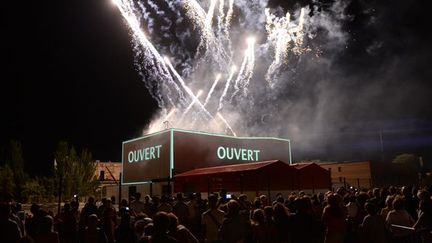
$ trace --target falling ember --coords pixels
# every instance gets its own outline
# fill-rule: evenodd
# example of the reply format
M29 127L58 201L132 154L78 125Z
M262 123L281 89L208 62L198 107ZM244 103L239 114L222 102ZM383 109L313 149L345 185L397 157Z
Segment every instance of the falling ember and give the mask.
M255 1L237 2L233 0L209 0L205 3L195 0L167 0L161 5L159 1L125 0L112 0L119 10L126 22L134 39L135 48L139 70L145 74L144 79L150 92L157 101L162 112L170 111L166 116L157 118L150 125L149 131L163 130L159 124L169 121L175 126L188 129L222 132L218 126L210 126L215 120L215 115L224 123L229 132L236 136L231 124L239 131L238 127L240 123L231 119L241 119L248 114L244 104L250 104L268 94L259 93L273 88L278 79L280 70L286 68L289 51L300 56L305 34L305 8L297 12L298 19L292 19L289 12L282 17L276 16L271 9L265 9ZM184 45L192 35L192 32L197 34L196 50L189 53ZM241 21L233 20L233 16L245 16L250 23L266 25L248 30L248 25ZM154 38L170 38L176 35L167 46L158 41L155 45L150 41ZM250 2L256 7L248 11L254 11L255 15L241 15ZM186 18L191 28L175 27ZM203 102L198 99L205 91L207 94ZM220 113L229 114L230 123ZM156 23L161 24L160 29L155 28ZM251 92L251 87L255 87L255 92ZM191 90L199 90L195 95ZM155 31L161 32L154 36ZM240 26L230 26L234 23Z

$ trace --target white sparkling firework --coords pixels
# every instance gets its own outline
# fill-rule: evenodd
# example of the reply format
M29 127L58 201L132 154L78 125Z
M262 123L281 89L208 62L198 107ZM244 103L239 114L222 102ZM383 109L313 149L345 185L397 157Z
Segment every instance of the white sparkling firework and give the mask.
M301 12L298 25L294 26L290 24L290 19L291 15L288 13L283 17L278 17L271 13L271 9L267 8L265 9L266 19L266 30L268 34L268 39L274 49L274 59L269 67L266 75L266 79L270 86L273 86L274 82L274 74L277 69L287 62L289 47L291 43L298 44L302 44L302 40L303 36L302 31L303 31L304 15L304 9L301 9Z
M220 97L219 103L217 111L220 111L223 107L224 100L230 86L231 81L237 69L236 65L232 66L230 74L226 82L226 84L222 94Z
M255 38L253 37L249 37L246 41L248 46L245 52L245 55L236 80L235 81L234 86L235 90L231 96L231 100L241 91L242 91L247 94L247 87L249 84L250 79L252 78L255 58L254 54L254 50Z
M234 0L229 0L228 10L226 15L225 28L225 33L228 38L229 35L229 30L232 18L233 12L233 10Z
M190 104L185 110L181 116L178 122L180 125L184 119L184 118L194 105L201 95L202 94L202 90L199 90L196 96L196 99L191 102Z
M215 82L214 80L212 87L211 85L210 91L209 91L207 96L203 105L205 107L209 101L215 88L221 77L221 74L218 74L216 77Z
M178 126L182 128L219 132L226 130L233 135L237 136L232 127L232 119L242 119L241 111L243 102L259 98L251 95L249 90L252 85L259 87L266 84L260 80L266 79L270 89L277 78L278 72L286 63L289 51L301 53L304 38L305 10L301 9L298 19L291 22L289 12L283 17L278 17L269 9L255 9L256 20L246 20L256 24L263 15L266 20L265 27L266 33L249 32L244 27L249 25L242 23L242 27L232 26L234 13L240 16L243 9L247 4L243 1L225 0L210 0L203 5L195 0L165 0L166 10L155 1L129 0L113 0L127 23L136 43L135 51L144 63L141 67L137 62L138 70L142 73L159 80L160 84L145 80L152 95L157 99L163 115L169 110L168 114L155 119L146 132L153 132L164 129L163 125ZM185 33L194 32L199 33L199 42L196 48L193 60L175 55L182 46L170 44L168 48L163 49L161 43L156 44L157 48L150 42L154 31L162 31L159 36L169 39L171 25L181 23L182 19L186 19L194 25L192 29L184 29ZM256 78L255 69L258 64L267 66L267 75ZM271 63L262 63L267 54L261 50L268 50L273 53ZM166 24L158 29L156 25L157 21L151 16L157 16ZM253 37L244 38L251 35L258 37L266 36L265 43L258 43L257 39ZM202 103L199 98L202 94L202 90L209 90L205 99ZM162 57L158 49L173 58ZM220 128L221 123L216 122L215 115L223 122L224 126ZM226 80L225 85L218 85L220 79ZM209 77L216 77L210 86ZM230 122L223 117L221 111L229 118ZM149 33L144 33L142 26L146 27ZM239 43L233 43L232 40L242 39ZM193 67L185 73L184 67ZM196 96L191 90L199 90ZM165 49L169 49L171 53L166 53ZM179 73L188 74L183 77ZM182 34L175 33L177 37Z
M232 135L237 136L237 135L233 130L232 128L223 116L218 112L217 115L226 125L228 129L229 129L232 134Z
M209 116L208 117L212 119L213 117L205 108L203 105L193 93L190 89L185 83L183 79L174 68L169 60L169 58L165 57L164 60L167 64L174 75L178 80L182 86L190 96L194 102L196 102L205 114Z

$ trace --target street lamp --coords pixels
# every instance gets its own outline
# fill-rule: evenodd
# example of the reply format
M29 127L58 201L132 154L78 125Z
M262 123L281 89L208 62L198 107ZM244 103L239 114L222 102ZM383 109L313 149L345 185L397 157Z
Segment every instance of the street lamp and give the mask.
M55 170L59 172L59 176L58 193L58 215L60 215L61 211L61 198L62 190L63 172L62 167L59 167L57 163L56 159L54 159L54 166ZM63 162L64 164L64 161Z

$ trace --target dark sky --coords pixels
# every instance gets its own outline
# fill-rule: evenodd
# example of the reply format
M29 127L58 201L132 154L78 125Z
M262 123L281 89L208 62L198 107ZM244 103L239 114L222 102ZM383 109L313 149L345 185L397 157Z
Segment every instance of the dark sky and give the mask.
M3 63L1 87L2 121L0 131L1 146L5 145L12 138L22 142L27 169L41 174L52 162L56 144L61 140L66 140L80 149L87 148L93 151L94 159L120 161L122 141L139 136L143 127L156 110L156 104L147 91L133 64L134 59L128 30L118 11L109 0L70 0L62 1L14 2L3 8L4 14L2 55ZM413 152L430 156L432 137L431 61L432 57L429 7L422 1L353 1L348 5L347 13L352 17L343 25L349 36L345 51L339 55L335 63L344 76L353 77L362 81L350 82L346 88L354 91L372 87L385 82L385 90L373 96L355 98L367 100L354 109L366 111L349 116L353 125L337 131L342 134L350 134L348 139L334 139L326 143L343 144L356 152L348 154L362 154L367 147L367 142L359 143L353 141L360 137L370 136L364 131L365 126L386 127L387 146L393 146L397 152ZM313 153L297 152L294 147L293 152L301 155L297 159L314 157ZM338 158L324 153L321 158ZM295 4L284 3L282 7L289 8ZM279 5L278 1L270 1L273 6ZM304 6L309 1L299 1ZM329 153L337 151L329 147ZM375 107L386 107L382 109L371 109ZM396 102L393 106L387 102Z

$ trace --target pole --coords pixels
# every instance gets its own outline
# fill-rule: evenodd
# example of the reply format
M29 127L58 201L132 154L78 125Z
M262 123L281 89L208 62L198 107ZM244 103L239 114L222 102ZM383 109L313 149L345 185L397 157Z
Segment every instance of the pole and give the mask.
M240 193L243 194L244 188L244 181L243 180L244 176L242 173L240 176Z
M270 177L271 176L267 175L267 186L268 198L268 202L271 202L271 198L270 183ZM265 204L264 206L266 206Z
M209 196L210 194L210 186L211 188L210 181L210 177L207 177L207 192Z
M59 180L58 195L58 215L60 215L61 211L61 202L62 186L63 174L61 170L60 169Z
M379 133L380 141L381 157L382 162L386 161L385 160L384 153L384 149L383 138L382 129L380 129Z
M122 179L122 174L120 171L120 178L119 176L120 180L119 178L118 188L119 192L118 193L118 202L121 202L122 196L122 182L121 177Z
M315 191L314 178L313 177L311 178L312 182L312 192L314 195Z

